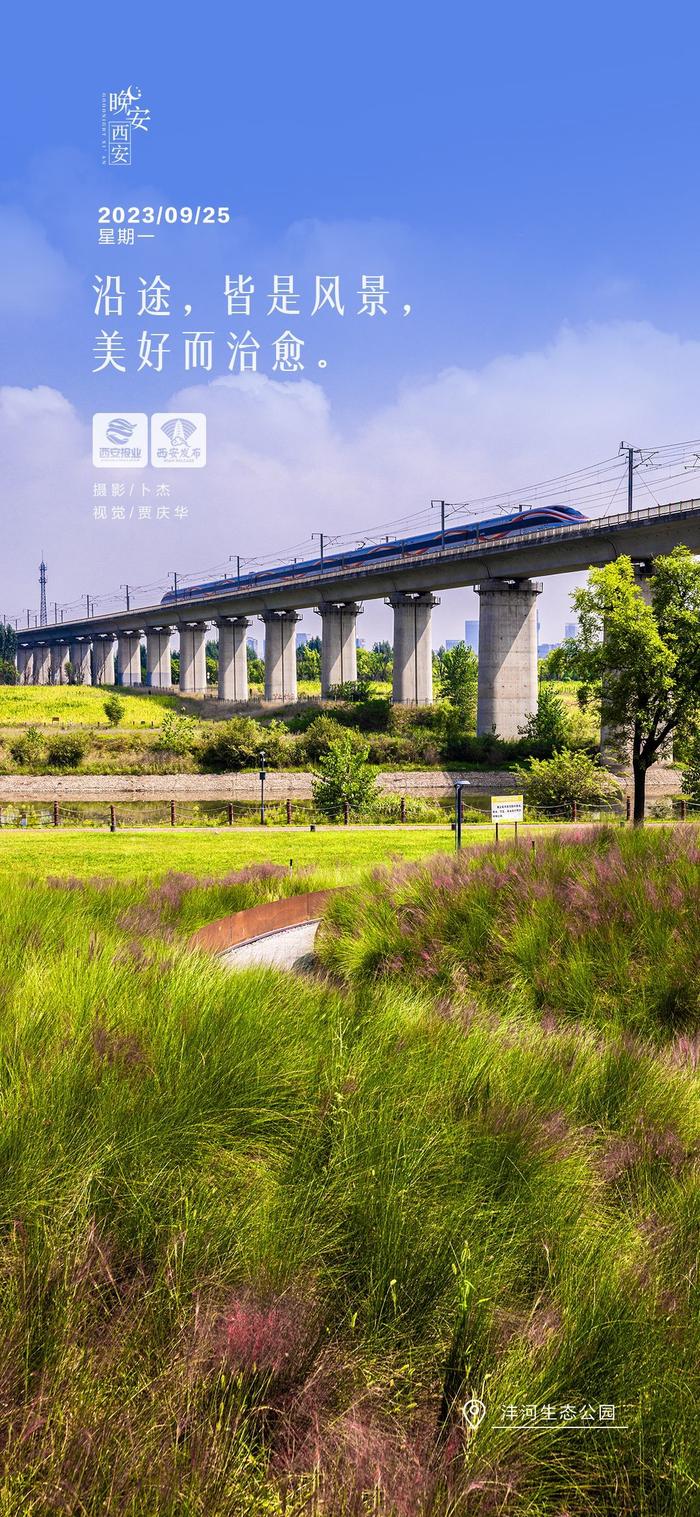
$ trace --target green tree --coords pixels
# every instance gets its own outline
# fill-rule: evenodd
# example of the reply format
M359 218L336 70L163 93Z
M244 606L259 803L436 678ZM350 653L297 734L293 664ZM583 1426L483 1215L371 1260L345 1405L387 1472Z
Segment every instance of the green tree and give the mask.
M297 675L298 679L313 682L320 682L321 670L321 659L320 650L311 646L311 639L309 643L299 646L296 651Z
M115 694L110 694L103 703L103 708L108 721L111 726L116 727L119 725L125 715L126 707L125 701Z
M537 712L531 714L524 726L518 729L520 736L530 742L548 746L554 750L563 748L567 741L568 733L568 726L565 708L562 700L551 688L549 684L543 683L539 687Z
M372 681L377 677L375 672L376 666L376 657L371 651L364 648L357 648L356 655L358 680L369 687Z
M611 801L620 796L620 785L602 765L583 752L564 749L548 759L530 759L525 766L518 767L517 773L531 805L544 809L566 806L570 807L574 803L593 805Z
M17 669L13 659L0 658L0 685L14 685L18 683L19 678Z
M358 743L356 734L345 732L330 745L328 751L319 759L318 770L312 781L314 800L319 810L330 819L337 819L343 816L346 805L353 813L360 814L372 804L376 796L376 782L367 762L370 747L362 741Z
M581 627L572 649L572 665L586 695L597 694L601 704L601 720L619 746L627 745L631 753L634 788L634 825L643 825L647 772L674 731L692 726L700 714L700 566L686 547L678 546L669 554L656 558L650 584L650 605L645 600L635 579L631 558L622 556L604 567L590 571L587 586L574 592L573 599Z
M468 724L474 721L476 706L478 671L478 662L476 653L463 642L459 642L451 649L441 647L436 656L436 666L438 694L466 719Z
M265 672L264 665L264 661L254 653L254 651L247 645L247 669L249 682L256 685L264 685Z
M568 639L557 647L552 649L546 656L539 661L539 677L541 681L555 680L556 681L569 680L575 677L572 668L572 657L575 652L576 643L572 640Z
M17 647L17 635L15 629L11 624L0 622L0 661L14 663ZM5 683L13 683L13 681L6 680Z
M391 678L393 669L393 647L386 639L374 643L371 651L372 661L370 673L374 680L386 681Z
M205 647L205 657L206 677L207 685L216 685L218 681L219 659L219 645L217 640L207 640Z

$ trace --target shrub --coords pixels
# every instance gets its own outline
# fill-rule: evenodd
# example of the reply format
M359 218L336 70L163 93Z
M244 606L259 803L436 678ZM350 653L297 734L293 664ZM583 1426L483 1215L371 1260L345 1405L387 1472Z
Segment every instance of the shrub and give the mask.
M584 753L565 749L548 759L530 759L527 767L520 767L517 772L530 804L542 808L569 806L573 803L594 805L620 799L621 786L601 765Z
M359 676L356 681L346 681L330 687L327 698L332 701L341 701L353 703L363 702L369 698L371 687L371 680L365 676Z
M408 736L418 728L428 730L434 733L442 733L445 727L445 710L438 705L431 706L407 706L399 704L394 705L387 701L387 716L386 727L378 730L386 730L394 734Z
M376 794L376 782L367 762L369 748L357 739L357 735L346 732L332 744L319 762L319 770L313 781L314 801L322 813L332 819L342 816L346 806L356 814L364 811L374 799Z
M51 739L48 744L47 755L48 764L54 768L66 769L78 766L84 757L86 745L83 737L78 734L64 734Z
M38 730L31 725L25 732L10 744L10 752L13 759L19 766L35 767L42 761L45 750L44 740Z
M117 694L112 694L105 699L103 704L103 708L108 721L112 727L117 727L123 718L126 710L125 702Z
M171 711L165 713L155 746L159 749L180 755L188 754L192 752L198 740L200 725L196 718Z
M369 759L372 764L381 766L402 765L407 765L415 761L416 750L410 736L400 736L386 733L368 735L367 741L369 750Z
M528 742L547 745L553 750L564 748L569 736L567 718L563 702L547 683L541 683L539 691L537 712L531 714L524 726L519 728L519 734Z
M204 770L212 772L224 772L257 766L261 751L265 750L267 766L276 768L291 750L288 733L282 723L274 722L264 725L251 718L236 716L226 722L216 724L210 735L205 738L198 750L198 762Z
M346 734L359 746L364 747L363 739L355 729L345 727L333 717L326 715L320 715L313 720L297 743L297 751L301 759L316 762L329 751L331 745Z

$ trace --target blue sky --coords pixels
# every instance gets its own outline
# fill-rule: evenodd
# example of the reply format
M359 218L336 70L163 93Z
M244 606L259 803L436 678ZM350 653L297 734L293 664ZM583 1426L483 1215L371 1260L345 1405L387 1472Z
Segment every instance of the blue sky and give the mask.
M459 499L607 457L630 428L644 428L643 444L697 435L692 388L699 331L696 62L699 21L690 7L582 6L397 6L136 7L128 2L110 10L77 4L62 12L14 10L4 22L6 55L14 61L1 101L5 149L0 190L1 384L14 391L47 387L66 403L24 400L6 405L1 441L11 460L3 509L15 523L10 596L32 605L39 535L60 601L131 578L134 558L155 581L176 562L203 569L229 551L259 552L260 520L267 514L264 551L304 538L315 523L345 531L397 516L436 494ZM86 425L96 409L163 409L182 388L209 413L209 381L226 374L228 328L222 293L225 271L253 273L261 314L249 323L262 343L260 365L268 372L276 321L264 314L272 272L295 272L300 290L310 292L315 272L340 275L348 306L344 319L327 310L291 323L307 344L299 396L281 397L270 380L247 397L224 385L213 398L210 448L220 446L220 467L191 485L192 517L156 530L93 521ZM176 341L165 374L93 375L93 277L119 271L127 290L158 273L172 284L175 304L194 308L172 327L215 329L219 338L212 375L185 375ZM231 226L163 228L154 242L116 249L97 247L97 206L104 204L231 205ZM136 84L152 114L149 134L136 134L134 162L128 170L101 166L100 93ZM371 322L353 315L359 274L382 270L390 293L390 315ZM464 415L465 451L440 445L442 374L464 376L453 425ZM414 445L424 419L426 468L388 471L382 514L381 458L401 449L406 411ZM554 635L567 609L561 583L543 598L543 625ZM465 596L437 614L442 635L455 635L472 602ZM523 429L534 368L543 378L537 423ZM223 456L235 423L246 457ZM43 477L35 450L51 429ZM131 316L121 324L131 342L143 324ZM564 364L567 406L557 411ZM685 384L668 400L679 370Z

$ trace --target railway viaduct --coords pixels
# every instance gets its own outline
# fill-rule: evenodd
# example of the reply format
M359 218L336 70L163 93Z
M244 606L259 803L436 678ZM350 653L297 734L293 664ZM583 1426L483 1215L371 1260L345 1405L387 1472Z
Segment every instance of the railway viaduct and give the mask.
M173 633L180 637L180 693L206 693L205 644L210 627L217 628L219 643L219 699L244 703L248 698L246 636L252 617L261 617L265 627L265 699L271 702L293 702L296 697L296 626L301 609L315 608L320 615L322 634L322 692L356 677L356 621L364 600L383 599L392 607L394 622L393 700L400 703L427 704L432 700L432 611L439 589L475 586L480 602L477 731L513 738L537 704L537 602L542 576L583 571L627 553L638 568L639 583L643 589L654 557L681 543L700 554L700 500L689 500L593 520L417 553L401 553L373 565L337 565L262 584L232 580L223 590L198 594L195 587L177 600L19 630L17 656L20 681L39 684L64 682L67 661L77 668L83 684L141 686L141 640L146 639L146 685L163 691L171 688L170 650Z

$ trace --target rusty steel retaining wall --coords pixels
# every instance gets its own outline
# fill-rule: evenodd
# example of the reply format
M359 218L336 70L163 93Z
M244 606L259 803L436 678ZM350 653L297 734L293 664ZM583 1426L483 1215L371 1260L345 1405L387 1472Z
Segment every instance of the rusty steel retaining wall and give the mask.
M283 898L238 911L204 926L195 932L190 939L190 946L215 954L222 953L227 949L270 933L317 920L322 914L328 901L338 893L337 889L327 889Z

